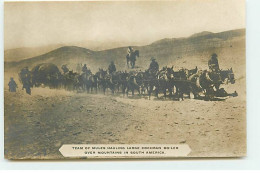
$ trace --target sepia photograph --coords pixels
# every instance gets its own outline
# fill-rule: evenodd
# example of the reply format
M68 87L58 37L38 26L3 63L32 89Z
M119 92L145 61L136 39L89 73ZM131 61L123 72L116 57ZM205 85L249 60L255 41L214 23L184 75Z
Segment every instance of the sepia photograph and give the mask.
M4 2L4 154L6 159L14 160L23 159L63 159L96 158L184 158L244 157L247 155L246 106L246 17L244 0L175 0L171 1L88 1Z

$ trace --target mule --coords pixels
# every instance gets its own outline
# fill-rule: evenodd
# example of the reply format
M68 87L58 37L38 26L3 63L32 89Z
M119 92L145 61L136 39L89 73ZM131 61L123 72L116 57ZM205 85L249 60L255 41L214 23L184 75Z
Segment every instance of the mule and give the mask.
M140 93L140 83L138 84L137 80L138 82L138 80L136 75L132 74L130 74L127 79L127 84L126 93L128 97L128 92L131 91L133 97L134 95L134 91L137 90L140 96L141 91Z
M173 78L174 70L173 72L173 67L169 68L170 67L164 67L163 69L159 71L158 76L159 87L158 89L159 91L163 91L164 96L166 99L167 91L167 89L169 93L169 97L172 97L173 93L174 82L173 81L174 79Z
M224 84L228 84L229 83L234 84L235 82L235 77L233 71L233 69L232 68L225 70L221 70L220 73L221 79Z
M215 97L215 93L214 86L216 90L220 85L222 83L220 74L215 72L210 72L206 70L204 70L199 76L196 80L196 85L200 88L201 88L203 92L205 95L205 99L207 100L211 100Z

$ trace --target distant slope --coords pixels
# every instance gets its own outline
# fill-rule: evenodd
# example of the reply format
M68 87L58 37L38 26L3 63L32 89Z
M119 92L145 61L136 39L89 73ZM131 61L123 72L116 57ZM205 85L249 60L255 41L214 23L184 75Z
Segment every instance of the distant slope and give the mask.
M47 46L37 47L24 47L20 48L8 49L4 51L5 62L19 61L27 59L44 54L44 53L49 52L58 48L65 46L69 46L71 45L79 47L87 48L95 51L99 51L103 50L116 48L119 47L123 47L131 45L144 45L144 43L140 42L135 42L131 43L127 42L111 42L89 41L82 41L80 42L71 43L65 44L56 44Z
M203 32L197 33L194 34L189 37L198 37L207 35L214 34L212 32L204 31Z
M230 54L233 52L234 55L245 52L245 29L238 29L240 30L235 30L218 33L202 32L186 38L176 38L159 40L149 45L145 46L133 47L135 49L139 49L140 53L140 58L138 58L136 63L139 69L146 69L150 62L150 57L155 57L161 66L170 65L189 67L189 66L194 67L195 65L204 67L210 55L215 52L219 55L220 59L225 58L224 54ZM72 69L76 69L77 63L86 63L93 71L97 71L100 68L106 68L112 60L115 62L118 70L125 70L126 66L125 59L127 47L123 47L101 51L93 51L81 47L71 46L66 46L54 50L45 54L16 62L5 62L5 70L12 68L20 69L26 66L32 67L33 66L40 63L54 63L60 67L63 64L67 64ZM190 63L186 62L190 60Z
M119 41L108 41L104 42L98 41L83 41L81 42L72 43L69 45L79 46L77 47L82 47L90 49L94 51L100 51L104 50L117 48L120 47L126 47L130 45L136 45L136 46L140 45L144 45L147 43L143 42L139 42Z
M43 54L47 52L49 52L65 45L59 44L55 45L52 45L40 47L25 47L21 48L9 49L5 50L4 53L5 62L18 61L20 61L29 58L37 56Z

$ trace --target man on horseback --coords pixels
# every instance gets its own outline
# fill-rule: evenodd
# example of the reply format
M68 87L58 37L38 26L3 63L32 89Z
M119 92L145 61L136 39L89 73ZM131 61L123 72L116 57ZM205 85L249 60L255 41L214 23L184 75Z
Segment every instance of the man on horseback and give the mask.
M127 51L126 60L126 61L128 68L131 67L132 69L136 67L135 66L136 57L139 57L139 50L135 50L135 52L131 46L129 46ZM129 65L130 62L130 67Z
M130 45L127 50L127 52L126 59L128 68L129 68L129 64L131 55L134 51L132 47ZM130 63L130 65L131 65L131 64Z
M216 53L213 53L211 56L210 60L208 62L209 69L210 71L206 73L206 79L212 83L216 91L218 91L220 86L222 83L220 73L219 65L217 55Z
M155 58L152 57L151 60L152 62L150 64L149 69L148 69L150 73L155 74L159 71L159 65L156 61Z
M85 63L83 67L82 66L82 71L83 73L87 73L88 71L88 69Z
M67 66L68 65L62 65L61 69L62 69L64 74L68 72L69 72L69 70Z
M127 53L130 58L131 53L135 52L134 51L132 47L130 45L127 50Z
M115 61L111 61L110 66L109 64L108 70L109 74L111 74L116 71L116 68L114 62Z
M210 61L209 59L208 64L210 71L214 72L218 72L219 70L219 65L217 55L218 54L214 53L211 55Z

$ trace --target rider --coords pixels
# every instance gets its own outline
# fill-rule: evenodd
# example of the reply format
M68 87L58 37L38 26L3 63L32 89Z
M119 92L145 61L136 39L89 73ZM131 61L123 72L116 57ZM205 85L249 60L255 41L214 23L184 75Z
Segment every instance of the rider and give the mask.
M130 66L133 68L134 65L131 63L131 56L133 52L134 54L134 51L132 47L130 45L127 50L127 55L126 56L128 69L129 67L129 63L130 61Z
M61 69L62 69L64 73L70 72L69 71L69 70L67 66L68 65L62 65Z
M216 53L213 53L211 56L210 60L208 62L209 69L213 72L218 72L219 70L219 65L217 55Z
M85 63L84 66L82 68L82 72L85 73L89 70L88 69Z
M11 92L16 92L16 88L18 88L16 83L13 78L12 76L10 79L10 82L8 84L10 93Z
M148 70L152 73L155 74L159 71L159 65L156 61L154 57L152 57L151 60L151 62Z
M208 65L211 73L207 73L206 76L208 78L212 81L213 81L215 90L218 91L221 83L222 83L220 73L219 65L217 55L216 53L213 53L211 56L210 60L208 61Z
M127 53L130 58L131 53L135 52L134 51L132 47L130 45L127 50Z
M108 70L109 74L111 74L116 71L116 68L114 62L115 61L111 61L110 66L109 64Z

